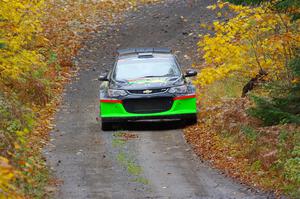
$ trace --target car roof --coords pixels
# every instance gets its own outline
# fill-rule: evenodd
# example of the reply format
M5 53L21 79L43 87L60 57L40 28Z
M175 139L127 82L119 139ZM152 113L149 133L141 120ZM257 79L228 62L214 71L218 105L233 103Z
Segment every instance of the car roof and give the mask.
M134 48L120 49L117 51L119 56L122 56L127 54L131 54L146 53L168 53L170 54L172 52L171 49L167 48L158 48L148 47L146 48Z
M148 61L150 62L155 60L164 58L166 59L173 60L174 58L175 57L171 54L171 50L167 48L133 48L131 49L126 49L118 50L119 55L117 60L120 61L132 61L137 60L135 61L141 60Z
M173 60L174 56L172 54L160 53L152 53L150 54L129 54L121 56L118 57L118 61L131 61L138 60L148 60L150 63L153 60L164 59Z

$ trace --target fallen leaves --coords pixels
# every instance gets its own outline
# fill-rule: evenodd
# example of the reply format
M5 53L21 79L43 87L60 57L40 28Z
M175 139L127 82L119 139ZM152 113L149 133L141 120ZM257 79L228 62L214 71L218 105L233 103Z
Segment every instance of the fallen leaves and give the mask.
M210 162L215 167L221 170L226 174L254 187L258 187L264 190L272 190L279 194L283 192L288 185L293 185L284 176L282 168L278 167L278 162L285 161L288 156L283 150L279 153L278 149L283 149L287 151L292 151L295 142L298 143L297 139L290 136L286 139L283 146L278 142L278 138L282 132L300 132L300 127L295 125L283 125L267 127L260 127L259 122L255 119L249 117L244 113L249 105L248 99L232 99L223 101L218 105L208 105L201 107L199 115L200 121L198 124L187 128L184 132L186 140L191 144L194 150L201 158ZM252 126L251 131L258 133L254 140L246 134L243 133L241 127L246 125Z
M123 138L121 139L128 141L126 140L133 139L137 139L138 137L138 135L133 133L125 132L118 132L120 133L115 133L114 136L119 138Z
M116 1L112 0L96 1L75 1L71 0L61 1L46 0L35 3L29 0L21 1L2 1L0 14L3 19L0 23L4 38L0 40L0 69L6 73L1 73L0 90L0 107L2 112L2 107L9 109L6 114L7 120L3 121L1 114L0 133L1 142L0 155L8 158L0 157L0 196L15 197L17 192L30 198L45 197L44 188L48 181L48 170L44 160L41 156L41 152L48 139L49 132L55 128L53 116L59 105L64 86L73 77L78 74L78 64L73 60L86 40L95 34L105 34L108 28L121 19L122 13L129 9L135 8L140 4L157 2L157 0L134 0L130 1L122 0ZM123 134L124 139L133 139L135 135ZM48 193L54 191L52 187L46 187ZM14 101L7 98L13 96ZM6 159L10 159L11 167ZM13 191L13 183L17 188ZM10 124L9 131L6 130Z
M21 198L20 196L15 193L16 189L12 184L13 179L14 180L16 173L14 170L14 168L9 164L9 160L5 158L1 157L0 158L0 198L10 197L17 198ZM5 195L2 195L3 194Z

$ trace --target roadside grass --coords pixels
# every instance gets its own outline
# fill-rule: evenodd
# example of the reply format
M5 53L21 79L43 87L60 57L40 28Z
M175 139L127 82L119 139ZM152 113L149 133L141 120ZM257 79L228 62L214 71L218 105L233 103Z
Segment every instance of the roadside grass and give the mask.
M300 155L299 151L300 121L300 72L299 42L295 38L299 37L298 22L294 17L294 9L298 9L299 5L285 2L283 8L275 2L230 0L220 1L206 8L219 11L216 20L211 24L201 24L201 28L213 32L200 36L198 43L198 55L204 60L196 65L201 71L194 82L198 87L199 97L198 101L199 111L198 124L190 127L185 130L186 139L192 144L196 152L204 159L208 160L216 167L225 171L225 173L255 187L270 191L274 191L277 195L284 194L292 198L300 198ZM281 48L272 48L273 44ZM286 33L293 36L286 38ZM286 53L290 56L280 56ZM244 88L243 97L241 97ZM273 23L269 23L272 19Z
M256 141L257 137L259 136L258 132L253 128L250 126L243 126L241 127L241 131L246 137L246 138L252 141Z
M247 98L240 98L242 87L245 81L241 80L237 81L231 79L224 81L219 81L200 91L199 107L200 107L198 124L185 129L185 136L187 140L193 147L196 153L202 158L211 162L213 166L226 172L226 174L254 187L269 191L274 191L277 195L285 194L292 198L297 198L300 194L300 160L300 127L294 124L285 124L273 126L262 126L262 122L247 115L246 110L252 106L252 102ZM262 92L258 89L253 91L255 94Z
M25 195L33 197L39 199L45 198L45 192L44 188L47 186L50 179L50 175L47 167L45 165L41 168L32 168L36 171L32 172L24 171L23 170L22 175L25 177L21 180L20 178L16 183L20 185L18 185L20 188L21 186L24 191ZM32 179L32 181L28 181L31 183L26 183L25 179ZM43 159L38 159L37 162L43 162Z
M224 80L218 81L213 84L209 85L206 87L201 89L198 93L199 97L199 103L201 106L210 105L213 103L218 103L223 100L226 99L230 99L240 97L242 92L242 88L243 86L247 80L243 78L239 78L233 77Z

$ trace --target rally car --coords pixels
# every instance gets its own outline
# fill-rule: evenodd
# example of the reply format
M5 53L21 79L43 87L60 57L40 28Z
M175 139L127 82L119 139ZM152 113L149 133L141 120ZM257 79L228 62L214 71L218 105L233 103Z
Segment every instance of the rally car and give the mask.
M111 130L115 123L146 120L163 120L168 119L181 120L190 123L196 122L197 118L195 87L187 78L198 75L195 70L190 69L183 73L180 65L175 55L174 56L169 48L131 48L129 49L118 50L118 55L114 66L110 72L100 75L99 80L103 82L100 87L100 107L99 116L101 120L103 130Z

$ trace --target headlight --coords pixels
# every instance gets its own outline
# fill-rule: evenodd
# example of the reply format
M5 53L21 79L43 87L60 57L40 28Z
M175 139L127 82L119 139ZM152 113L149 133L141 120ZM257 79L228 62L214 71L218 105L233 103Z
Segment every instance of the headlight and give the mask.
M109 97L117 97L126 96L127 95L126 91L122 90L108 89L108 93Z
M187 89L188 90L186 85L182 85L184 86L172 87L169 89L169 93L176 94L176 93L180 94L183 93L187 93Z

